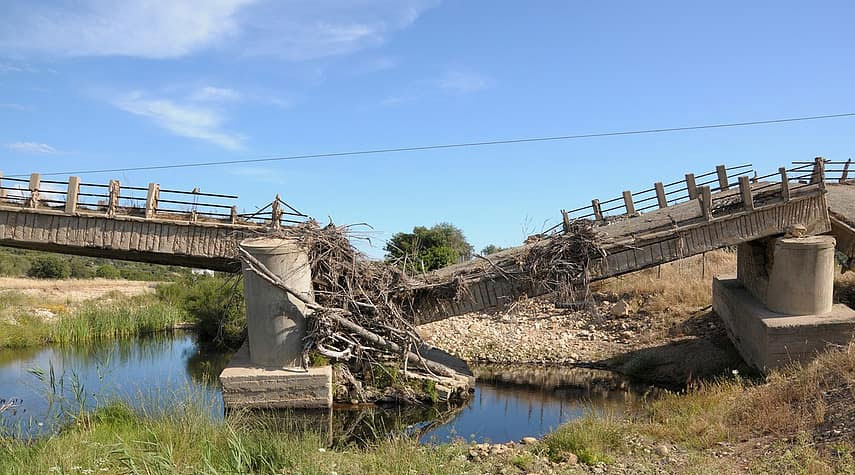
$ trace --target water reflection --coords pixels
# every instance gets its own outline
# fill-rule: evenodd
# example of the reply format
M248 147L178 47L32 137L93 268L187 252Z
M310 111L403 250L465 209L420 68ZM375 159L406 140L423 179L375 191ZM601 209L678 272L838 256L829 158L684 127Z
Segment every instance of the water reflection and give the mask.
M383 407L371 405L344 405L334 410L308 413L284 412L256 414L251 418L271 418L281 425L323 432L323 439L336 446L369 442L379 437L400 436L414 437L425 443L448 441L459 437L468 440L501 442L545 434L565 422L592 412L622 411L635 406L647 388L633 387L610 373L596 370L509 366L473 366L478 381L473 398L462 405L427 407ZM55 380L64 382L58 394L74 401L74 387L81 388L86 408L91 408L118 398L147 411L169 408L174 402L193 398L217 418L223 418L223 407L217 377L232 355L199 343L193 334L180 332L82 345L0 350L0 399L20 399L20 406L0 416L6 427L16 427L26 436L35 436L55 430L62 419L56 405L50 405L50 384L39 382L30 372L31 368L53 369Z

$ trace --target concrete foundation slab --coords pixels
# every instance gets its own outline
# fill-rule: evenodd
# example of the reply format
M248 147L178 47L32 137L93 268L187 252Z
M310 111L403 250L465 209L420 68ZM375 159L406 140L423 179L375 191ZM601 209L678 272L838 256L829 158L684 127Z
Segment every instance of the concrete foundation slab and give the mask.
M845 345L849 343L855 333L855 310L841 304L834 305L830 311L819 315L802 315L796 316L777 313L768 309L741 284L734 276L714 277L713 284L713 309L723 320L731 339L745 360L751 365L761 370L773 369L794 361L804 362L813 358L831 344Z
M309 368L307 371L277 367L264 367L253 364L250 360L248 346L245 342L228 364L219 377L221 383L224 403L227 408L328 408L332 406L332 370L331 366Z

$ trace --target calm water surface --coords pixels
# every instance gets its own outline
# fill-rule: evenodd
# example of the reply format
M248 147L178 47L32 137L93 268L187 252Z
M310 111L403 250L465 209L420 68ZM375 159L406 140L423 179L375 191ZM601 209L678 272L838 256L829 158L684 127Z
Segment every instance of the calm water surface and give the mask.
M16 399L20 406L3 414L2 421L7 427L19 427L30 436L53 431L61 401L73 410L81 399L90 407L120 398L150 412L191 396L207 404L216 418L223 418L222 398L216 379L231 355L217 351L207 351L190 332L171 335L165 334L79 346L54 346L16 350L0 350L0 399ZM316 416L329 424L332 441L365 440L384 431L407 432L427 443L448 441L459 437L467 440L501 442L546 434L560 424L592 412L612 411L621 412L633 406L642 396L639 388L632 388L606 372L519 367L474 366L478 382L472 399L460 407L436 408L382 408L336 410L331 414Z

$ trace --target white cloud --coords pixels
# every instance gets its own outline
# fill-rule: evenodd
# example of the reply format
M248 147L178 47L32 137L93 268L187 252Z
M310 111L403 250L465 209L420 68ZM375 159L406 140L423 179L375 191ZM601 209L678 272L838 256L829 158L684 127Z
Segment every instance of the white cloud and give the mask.
M4 109L8 109L20 111L32 111L33 107L21 104L15 103L0 103L0 108Z
M44 143L28 142L14 142L6 145L6 148L14 152L33 154L55 154L59 152L56 149L50 145Z
M228 149L241 149L245 137L221 130L224 119L222 113L215 109L191 104L182 104L172 100L148 97L140 92L134 92L113 101L114 106L130 113L147 118L159 126L177 135L206 141Z
M194 91L190 96L191 100L203 102L230 102L242 100L243 96L239 91L227 88L222 88L210 86L206 86Z
M463 93L477 92L487 87L488 83L486 78L475 73L459 71L449 71L442 77L436 81L437 86L441 89L448 92Z
M248 5L254 0L130 0L118 2L111 0L62 0L53 5L37 4L28 1L5 5L0 17L0 48L17 53L40 52L54 55L79 56L121 55L151 58L163 58L183 56L236 33L235 15L241 7Z
M437 4L439 0L331 0L317 1L295 0L126 0L61 0L49 5L19 0L0 7L0 49L15 54L38 53L57 56L102 56L117 55L150 58L175 58L217 46L231 53L274 56L289 60L305 60L347 53L383 43L389 35L412 24L423 11Z

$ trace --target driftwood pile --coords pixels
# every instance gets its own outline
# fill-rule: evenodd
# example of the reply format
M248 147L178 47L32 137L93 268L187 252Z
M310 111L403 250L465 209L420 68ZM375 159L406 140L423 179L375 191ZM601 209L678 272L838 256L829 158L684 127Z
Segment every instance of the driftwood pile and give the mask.
M452 379L460 375L456 370L422 355L424 344L414 325L414 314L423 303L432 299L466 299L466 282L483 278L500 278L523 281L554 291L586 283L586 271L591 259L604 254L596 244L596 237L589 222L573 222L563 235L545 237L496 264L484 257L491 265L461 274L452 273L433 276L408 276L398 268L383 262L370 260L353 247L349 238L349 228L331 224L323 227L313 220L296 226L274 231L267 236L294 239L307 251L313 279L314 300L309 299L289 287L250 254L241 250L241 257L246 267L279 288L302 301L312 311L304 347L304 362L308 365L309 355L314 352L343 363L342 377L360 392L360 385L354 375L365 375L378 365L400 368L405 376L412 375L437 381Z

